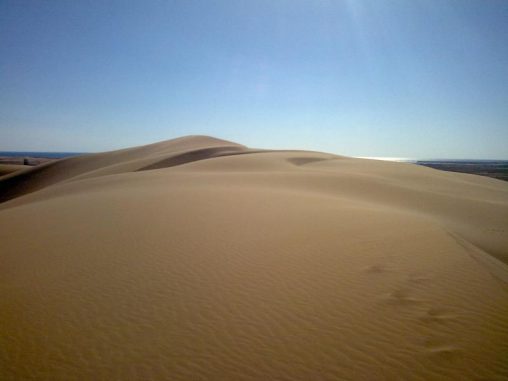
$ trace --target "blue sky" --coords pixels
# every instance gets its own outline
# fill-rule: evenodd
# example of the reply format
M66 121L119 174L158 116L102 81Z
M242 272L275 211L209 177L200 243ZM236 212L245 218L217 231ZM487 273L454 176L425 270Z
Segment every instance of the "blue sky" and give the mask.
M508 0L377 0L127 1L46 1L0 0L0 150L79 151L100 151L144 144L190 134L211 135L255 147L311 149L355 156L380 156L426 158L483 158L508 159Z

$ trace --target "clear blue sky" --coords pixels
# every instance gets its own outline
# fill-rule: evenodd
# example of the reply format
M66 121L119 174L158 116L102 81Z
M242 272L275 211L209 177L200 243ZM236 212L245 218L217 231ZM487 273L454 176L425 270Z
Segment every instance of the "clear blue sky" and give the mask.
M255 147L311 149L355 156L377 156L508 159L508 0L340 0L116 1L0 0L0 150L99 151L143 144L190 134L211 135Z

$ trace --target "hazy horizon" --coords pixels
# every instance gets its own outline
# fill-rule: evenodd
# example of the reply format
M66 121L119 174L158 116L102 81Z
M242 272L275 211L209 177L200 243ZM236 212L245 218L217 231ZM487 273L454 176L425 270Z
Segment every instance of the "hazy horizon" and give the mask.
M486 159L464 158L455 158L443 157L439 158L435 157L397 157L375 156L352 156L352 157L364 159L384 160L385 161L410 161L434 161L432 160L441 161L467 161L471 160L476 161L508 161L508 159L498 159L494 158ZM27 156L19 154L48 154L61 155L61 157L65 157L83 154L89 154L100 153L96 151L80 152L74 151L36 151L18 150L14 151L4 150L0 150L0 155L5 154L16 154L16 156ZM133 148L131 147L125 147L128 148Z
M0 151L99 152L152 143L185 135L208 135L241 143L251 147L314 150L350 156L508 160L508 2L500 0L401 1L350 0L324 1L220 1L214 2L176 1L68 2L8 1L0 3Z

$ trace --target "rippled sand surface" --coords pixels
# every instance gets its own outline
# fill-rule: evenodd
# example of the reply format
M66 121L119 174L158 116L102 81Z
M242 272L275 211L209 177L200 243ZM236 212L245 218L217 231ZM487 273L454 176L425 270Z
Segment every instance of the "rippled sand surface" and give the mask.
M0 177L0 380L464 380L508 380L508 183L479 176L443 172L411 164L357 159L316 152L257 150L209 137L193 136L124 150L65 159Z

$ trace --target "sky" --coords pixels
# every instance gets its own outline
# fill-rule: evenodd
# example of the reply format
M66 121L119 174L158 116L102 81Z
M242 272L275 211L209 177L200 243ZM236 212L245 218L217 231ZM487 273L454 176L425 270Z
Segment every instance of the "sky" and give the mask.
M352 156L378 156L424 158L508 159L508 0L230 0L134 1L0 0L0 150L97 152L151 143L186 135L209 135L258 148L308 149Z

